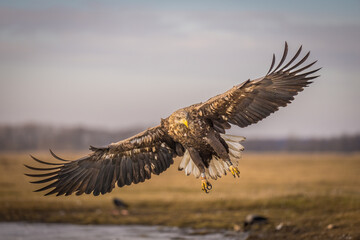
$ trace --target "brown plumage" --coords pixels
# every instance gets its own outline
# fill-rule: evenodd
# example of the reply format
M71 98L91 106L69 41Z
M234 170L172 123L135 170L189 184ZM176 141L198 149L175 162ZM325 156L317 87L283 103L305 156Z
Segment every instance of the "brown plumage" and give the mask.
M275 67L275 54L273 58L270 69L265 76L254 80L248 80L235 86L225 93L214 97L203 103L199 103L176 111L167 118L161 120L161 124L127 139L114 143L102 148L90 147L91 153L87 156L73 161L65 160L57 156L51 151L52 156L60 162L56 163L45 162L31 156L36 161L50 167L40 168L25 165L28 169L45 173L25 174L28 176L41 179L31 182L37 184L45 183L49 184L35 191L51 190L44 194L69 195L75 192L78 196L84 193L97 195L111 192L116 185L120 187L141 182L151 178L151 174L159 174L166 170L173 162L174 157L183 156L178 170L184 170L188 176L191 172L197 177L201 176L202 182L202 190L208 192L211 188L208 178L216 179L230 171L234 176L240 176L237 167L243 148L240 143L244 138L225 134L225 130L230 128L231 124L243 127L256 123L291 102L297 94L310 84L312 79L317 78L312 74L320 70L305 71L317 62L300 67L307 60L309 53L298 61L302 48L301 46L289 62L285 63L288 51L287 43L285 43L285 50L279 63Z

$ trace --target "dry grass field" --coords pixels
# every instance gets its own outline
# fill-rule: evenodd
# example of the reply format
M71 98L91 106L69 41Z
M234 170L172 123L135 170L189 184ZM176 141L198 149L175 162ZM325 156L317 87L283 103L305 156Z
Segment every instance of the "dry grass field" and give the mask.
M2 153L0 157L0 221L61 222L84 224L136 224L161 225L213 229L235 229L241 227L245 216L252 213L267 216L270 220L268 225L254 228L249 239L360 239L360 154L293 154L277 153L261 154L245 153L240 165L241 177L236 179L229 175L212 182L213 190L208 194L204 194L200 189L200 181L177 170L178 161L168 170L159 176L153 176L151 180L140 184L115 189L111 194L95 197L91 195L62 197L46 196L32 192L37 186L27 183L30 179L22 174L29 171L22 165L32 163L28 155L20 153ZM128 216L114 214L112 200L116 196L130 205ZM61 153L64 158L72 158L81 157L81 153ZM42 159L50 159L50 155L42 152L35 155ZM283 228L275 229L281 223Z

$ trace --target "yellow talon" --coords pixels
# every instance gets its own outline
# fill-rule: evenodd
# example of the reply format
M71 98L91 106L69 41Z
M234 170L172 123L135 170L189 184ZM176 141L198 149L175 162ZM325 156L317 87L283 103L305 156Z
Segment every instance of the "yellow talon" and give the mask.
M208 192L212 189L212 185L205 179L202 179L202 190L206 193L210 193Z
M230 165L229 170L234 177L235 178L237 177L235 176L240 177L240 172L237 167L231 166Z

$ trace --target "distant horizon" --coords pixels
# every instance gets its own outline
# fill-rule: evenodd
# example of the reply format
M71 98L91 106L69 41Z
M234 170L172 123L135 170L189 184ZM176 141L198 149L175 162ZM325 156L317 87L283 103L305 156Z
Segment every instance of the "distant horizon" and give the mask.
M39 127L47 127L60 130L63 129L69 130L72 129L83 129L91 131L110 132L114 133L119 132L132 131L136 131L140 132L145 130L151 127L155 126L155 124L150 126L140 125L130 125L126 127L114 128L109 128L102 126L91 126L82 124L66 125L67 124L61 125L57 125L49 123L32 122L16 123L17 124L11 123L4 123L0 122L0 128L5 127L19 128L32 126ZM287 140L291 139L304 140L314 139L312 140L321 139L319 140L326 139L334 139L344 137L353 137L360 136L360 132L348 133L345 132L337 135L319 136L321 135L305 136L298 136L294 134L291 134L287 136L259 136L250 134L250 135L241 134L241 128L237 129L237 126L232 126L232 129L226 130L226 134L232 134L236 135L243 136L250 140Z

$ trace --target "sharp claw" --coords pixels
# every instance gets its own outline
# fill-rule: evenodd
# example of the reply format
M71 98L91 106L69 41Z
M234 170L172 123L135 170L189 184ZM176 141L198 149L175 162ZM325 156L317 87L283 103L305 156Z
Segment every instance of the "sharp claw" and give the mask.
M204 193L210 193L208 192L212 189L212 185L205 179L203 179L202 182L202 191L206 192Z
M240 177L240 172L237 167L231 166L230 165L229 169L231 173L234 177L235 178L237 177L235 176Z

